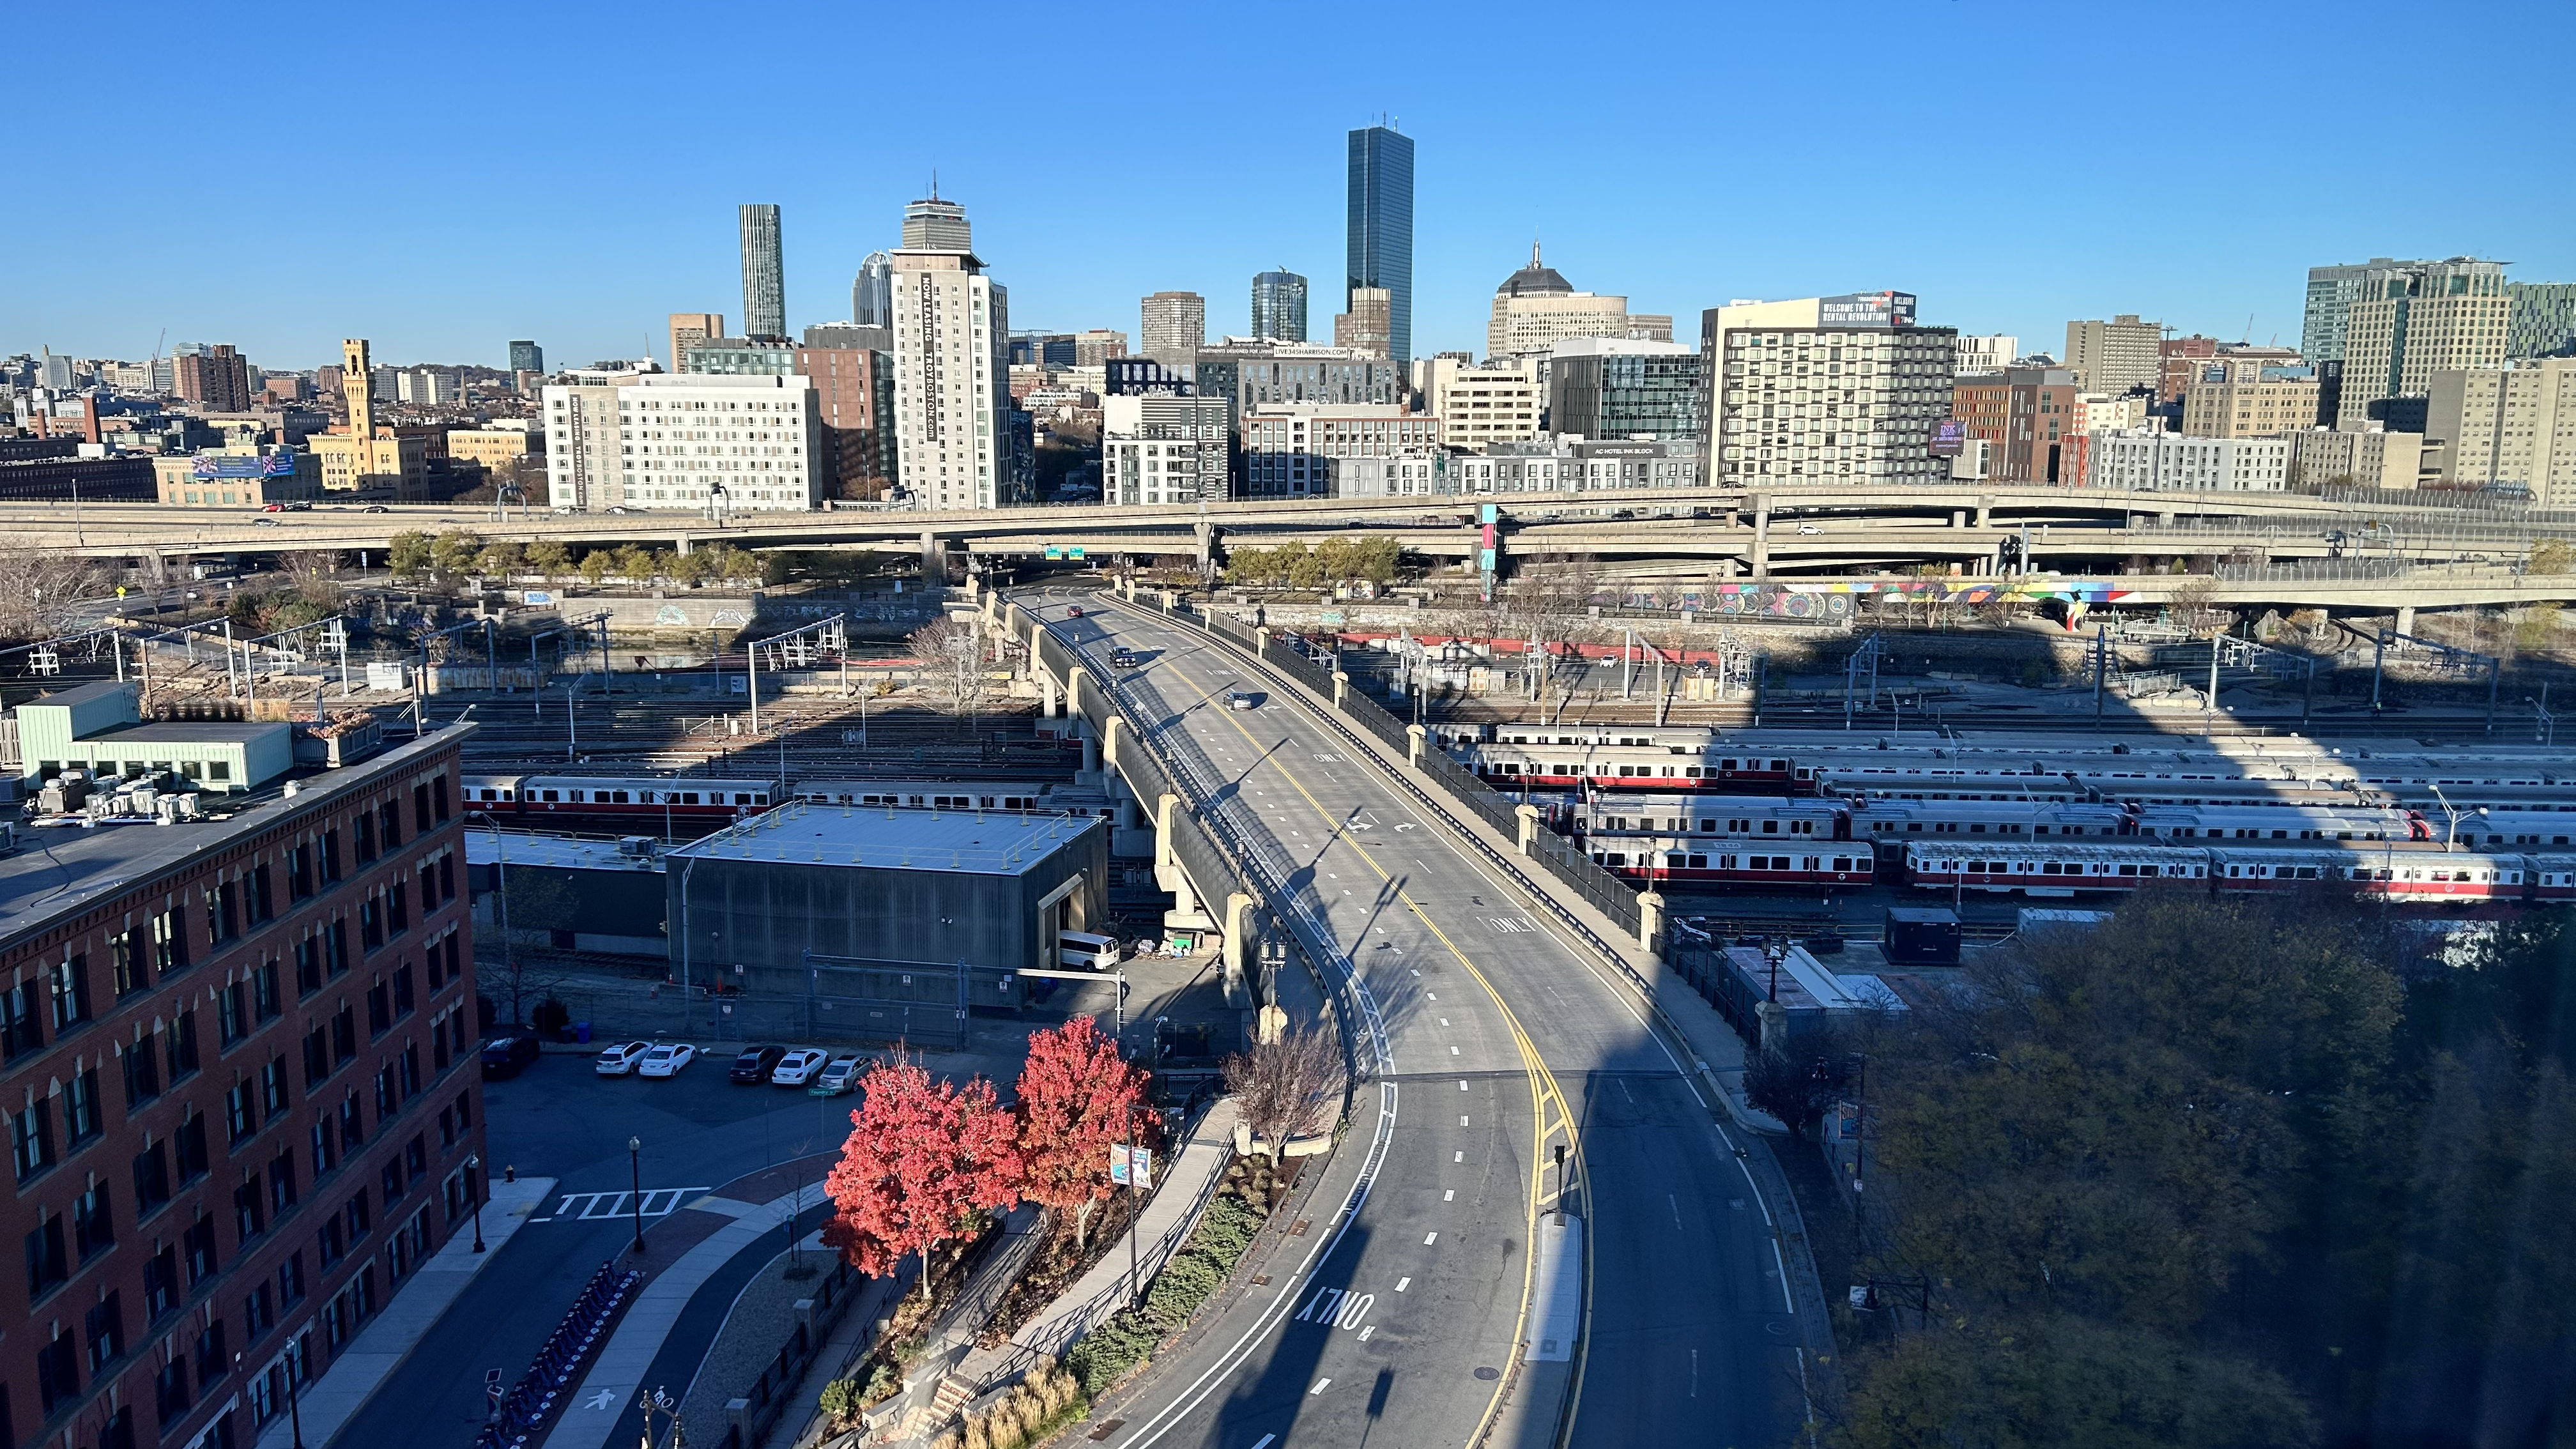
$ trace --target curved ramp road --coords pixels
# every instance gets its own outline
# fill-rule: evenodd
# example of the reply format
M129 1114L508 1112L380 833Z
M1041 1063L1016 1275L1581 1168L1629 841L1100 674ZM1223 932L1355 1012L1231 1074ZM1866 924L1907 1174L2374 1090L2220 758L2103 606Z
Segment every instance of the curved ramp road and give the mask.
M1785 1271L1754 1184L1680 1061L1648 1027L1635 1000L1412 805L1274 675L1182 622L1085 594L1022 597L1113 691L1214 832L1230 838L1314 938L1346 957L1363 1017L1357 1118L1311 1198L1298 1244L1223 1318L1163 1362L1107 1442L1117 1446L1471 1445L1500 1423L1550 1443L1552 1424L1521 1425L1502 1392L1525 1359L1534 1385L1560 1384L1572 1445L1783 1443L1801 1420L1803 1369ZM1117 644L1144 656L1135 670L1107 667ZM1255 709L1228 708L1236 689L1256 695Z

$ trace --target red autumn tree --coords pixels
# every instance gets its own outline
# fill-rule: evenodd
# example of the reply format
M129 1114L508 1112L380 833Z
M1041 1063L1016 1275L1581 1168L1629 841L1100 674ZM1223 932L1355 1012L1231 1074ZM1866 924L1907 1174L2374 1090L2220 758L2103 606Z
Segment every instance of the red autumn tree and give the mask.
M1142 1109L1147 1073L1123 1059L1090 1016L1074 1016L1058 1028L1032 1033L1028 1055L1017 1083L1020 1152L1025 1167L1024 1195L1054 1211L1075 1213L1078 1246L1086 1240L1089 1216L1110 1193L1110 1156L1113 1145L1129 1139L1132 1118L1139 1130L1150 1130L1156 1119Z
M862 1079L863 1104L851 1114L853 1129L825 1184L836 1211L824 1228L825 1240L863 1272L885 1277L907 1253L922 1255L922 1293L929 1293L931 1255L940 1247L972 1234L981 1213L1017 1203L1021 1170L1014 1119L1000 1107L992 1084L978 1076L961 1088L945 1078L934 1081L918 1060L898 1050L892 1059L872 1066Z

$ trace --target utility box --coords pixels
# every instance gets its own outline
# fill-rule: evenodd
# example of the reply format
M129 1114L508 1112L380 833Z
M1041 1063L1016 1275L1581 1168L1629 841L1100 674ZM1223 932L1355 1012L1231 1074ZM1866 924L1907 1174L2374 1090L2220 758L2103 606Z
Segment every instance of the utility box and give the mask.
M409 689L409 666L399 662L373 661L367 664L367 686L370 690L383 691L403 691Z
M1959 919L1953 910L1937 908L1887 907L1885 914L1883 953L1891 965L1933 966L1957 966L1961 958L1961 936Z

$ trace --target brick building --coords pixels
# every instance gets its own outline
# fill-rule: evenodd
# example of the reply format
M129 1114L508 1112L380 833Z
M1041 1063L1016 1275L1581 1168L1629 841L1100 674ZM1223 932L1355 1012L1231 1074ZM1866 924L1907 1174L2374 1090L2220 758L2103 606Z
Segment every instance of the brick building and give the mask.
M1993 478L1999 481L2075 484L2065 453L2068 441L2078 434L2077 379L2073 371L2056 368L2019 368L2000 373L1958 378L1953 385L1952 415L1962 423L1969 438L1987 441Z
M358 1330L469 1217L483 1186L466 1162L482 1145L475 1000L455 774L464 730L452 728L342 769L306 773L174 822L45 832L50 849L0 856L0 1107L8 1114L14 1173L5 1231L23 1246L23 1267L0 1290L0 1445L246 1449L285 1408L288 1388L328 1369Z
M894 386L890 356L882 349L809 345L794 348L794 368L813 382L815 409L821 432L824 496L854 500L879 498L896 479L891 418Z

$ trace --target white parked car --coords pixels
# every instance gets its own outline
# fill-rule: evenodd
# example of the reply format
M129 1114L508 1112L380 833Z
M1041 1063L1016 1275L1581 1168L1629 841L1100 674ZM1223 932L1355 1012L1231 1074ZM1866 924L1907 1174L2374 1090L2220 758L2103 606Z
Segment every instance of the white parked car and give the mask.
M806 1086L827 1063L829 1055L818 1048L791 1049L780 1061L771 1078L773 1085L784 1087Z
M616 1076L632 1074L646 1054L654 1048L654 1042L640 1040L613 1045L602 1051L597 1059L595 1069L600 1076Z
M815 1078L809 1090L813 1095L829 1097L846 1094L854 1090L866 1065L866 1058L860 1054L850 1053L833 1057L828 1064Z
M667 1078L675 1075L694 1060L697 1049L689 1044L657 1044L645 1052L637 1069L638 1076L652 1078Z

